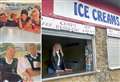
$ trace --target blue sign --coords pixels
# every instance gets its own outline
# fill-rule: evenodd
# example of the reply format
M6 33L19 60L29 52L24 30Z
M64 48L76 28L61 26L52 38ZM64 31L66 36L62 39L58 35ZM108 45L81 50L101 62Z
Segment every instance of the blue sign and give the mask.
M83 18L87 18L88 20L91 19L95 21L97 21L110 24L117 26L120 26L120 17L116 15L114 15L110 13L103 11L99 9L99 10L95 8L92 8L92 11L90 10L91 8L88 6L84 4L76 2L74 2L74 15L79 16ZM91 13L93 14L90 14Z

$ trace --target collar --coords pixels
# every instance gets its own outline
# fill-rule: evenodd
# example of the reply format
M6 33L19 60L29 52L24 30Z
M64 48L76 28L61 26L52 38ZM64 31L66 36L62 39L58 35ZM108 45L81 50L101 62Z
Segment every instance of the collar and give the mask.
M36 56L33 56L31 53L30 56L34 59L35 59L39 56L36 54Z
M13 59L10 61L9 62L6 56L5 59L5 60L7 64L12 64L13 60Z

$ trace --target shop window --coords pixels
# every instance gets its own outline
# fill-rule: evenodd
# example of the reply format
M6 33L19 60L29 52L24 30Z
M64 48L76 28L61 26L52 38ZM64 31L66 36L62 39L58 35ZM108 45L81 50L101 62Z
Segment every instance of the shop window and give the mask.
M108 60L109 68L112 69L116 69L120 68L120 38L114 38L116 37L112 38L114 37L108 37L107 42L108 56Z
M93 52L92 39L84 39L72 38L62 37L46 35L43 35L42 43L43 45L42 49L43 51L42 50L43 56L42 60L43 62L43 67L42 65L43 69L42 68L43 72L43 77L44 79L47 78L59 76L72 74L88 72L94 71L94 59ZM59 67L61 66L57 63L60 62L60 60L58 56L57 55L57 51L55 52L56 54L56 56L54 56L53 55L53 46L55 46L55 44L56 44L62 47L62 54L61 52L62 56L61 59L64 59L64 62L65 68ZM49 69L53 63L51 62L57 62L55 68L51 70L52 69ZM53 56L53 58L51 60L51 56ZM57 59L54 59L55 58ZM66 69L68 70L65 70ZM61 71L58 71L59 70Z

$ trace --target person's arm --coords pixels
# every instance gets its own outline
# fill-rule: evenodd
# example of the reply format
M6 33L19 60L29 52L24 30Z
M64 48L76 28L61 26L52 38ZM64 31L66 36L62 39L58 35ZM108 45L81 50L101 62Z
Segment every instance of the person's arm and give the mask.
M51 59L51 64L54 70L56 71L57 69L56 60L55 62L55 58L52 54Z
M32 68L28 68L27 71L29 74L30 75L32 76L30 77L38 76L42 73L41 72L40 70L33 70ZM41 63L39 63L41 62L37 63L37 67L40 67L41 69Z
M64 59L64 55L62 58L62 64L64 71L72 71L72 69L66 67L65 60Z
M37 71L32 69L32 68L28 60L27 61L27 65L28 69L27 67L26 72L32 77L37 76L41 74L39 69L38 71L37 69ZM37 63L37 67L41 67L41 63L39 63L41 62Z
M23 29L21 28L23 28L21 19L19 17L18 25L19 23L19 28Z
M22 73L22 76L23 80L27 81L31 81L32 79L30 75L25 71Z
M34 32L36 33L40 33L40 26L36 25L34 27Z
M31 80L31 76L30 76L28 72L27 74L26 67L27 67L26 63L27 65L26 60L23 56L22 58L19 58L18 61L17 70L17 74L19 74L22 78L22 79L26 81L30 81ZM24 62L24 63L23 64L23 62Z
M35 71L30 68L26 70L28 71L27 72L31 77L38 76L41 74L40 71Z
M53 65L53 66L55 70L55 72L59 74L60 73L64 72L64 70L62 70L58 69L57 62L55 59L54 55L52 60L53 62L52 61Z
M64 57L63 55L61 61L62 59L62 67L65 71L66 68L65 61L64 62Z

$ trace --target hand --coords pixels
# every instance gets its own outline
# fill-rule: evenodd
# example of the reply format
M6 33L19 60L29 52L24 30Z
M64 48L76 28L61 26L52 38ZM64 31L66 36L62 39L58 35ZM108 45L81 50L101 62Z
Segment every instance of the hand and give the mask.
M34 82L31 80L23 80L23 82Z
M56 70L56 73L63 73L65 71L63 70Z
M32 78L31 77L27 77L25 78L24 76L23 81L24 82L32 82Z
M65 68L65 71L72 71L72 69Z
M31 82L32 81L32 77L26 72L22 73L23 78L23 82Z

